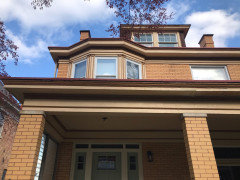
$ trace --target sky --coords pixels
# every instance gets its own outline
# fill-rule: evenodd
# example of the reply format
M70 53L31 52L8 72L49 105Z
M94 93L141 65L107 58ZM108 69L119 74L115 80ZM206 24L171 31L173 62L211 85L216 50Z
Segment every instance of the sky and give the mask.
M6 65L6 69L10 76L15 77L54 77L55 65L48 50L48 46L69 46L79 41L80 37L79 30L91 30L91 37L110 37L111 34L105 31L111 23L116 23L116 19L113 10L109 9L104 0L91 0L87 1L81 0L54 0L51 7L40 10L34 10L31 5L31 0L0 0L0 20L4 21L6 28L6 32L8 37L13 40L18 47L19 61L17 66L14 65L13 60L8 59ZM240 47L240 0L170 0L166 5L168 13L174 12L174 19L168 21L167 24L191 24L191 27L186 38L187 47L199 47L198 42L203 34L214 34L215 47Z

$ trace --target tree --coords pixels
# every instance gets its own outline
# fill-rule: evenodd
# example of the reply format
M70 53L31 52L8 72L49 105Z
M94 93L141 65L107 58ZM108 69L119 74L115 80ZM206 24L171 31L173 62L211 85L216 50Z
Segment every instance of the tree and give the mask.
M1 20L0 23L0 77L9 76L6 71L4 61L6 61L9 56L14 60L15 65L17 65L18 61L18 56L17 51L18 47L15 45L13 41L7 38L6 33L5 27L3 22Z
M114 12L117 18L118 22L117 24L111 24L107 31L112 33L112 36L116 36L119 34L119 30L120 24L128 24L133 26L137 24L139 25L146 24L150 24L149 29L158 27L155 25L161 25L165 24L167 20L172 19L173 13L168 14L166 8L164 7L165 3L169 1L170 0L106 0L106 3L110 8L115 10ZM54 0L33 0L32 3L33 8L35 9L40 8L38 9L42 9L45 7L50 7L53 1Z

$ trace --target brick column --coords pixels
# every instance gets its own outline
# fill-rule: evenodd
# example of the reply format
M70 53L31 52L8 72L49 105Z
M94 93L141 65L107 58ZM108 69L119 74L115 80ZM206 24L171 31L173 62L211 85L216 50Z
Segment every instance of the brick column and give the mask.
M23 179L33 180L35 175L36 167L40 148L41 140L44 128L45 122L44 112L39 112L33 111L35 112L22 112L25 113L21 115L17 131L15 137L8 167L7 175L6 176L6 180ZM30 113L32 114L27 114Z
M209 179L214 179L219 180L219 176L216 162L215 158L212 144L211 139L207 122L207 115L205 114L183 114L183 131L186 150L190 174L192 180Z

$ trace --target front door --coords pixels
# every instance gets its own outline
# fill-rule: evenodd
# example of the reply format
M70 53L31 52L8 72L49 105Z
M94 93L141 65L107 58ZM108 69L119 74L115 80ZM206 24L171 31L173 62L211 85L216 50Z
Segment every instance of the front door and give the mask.
M121 180L121 152L93 152L92 174L92 180Z

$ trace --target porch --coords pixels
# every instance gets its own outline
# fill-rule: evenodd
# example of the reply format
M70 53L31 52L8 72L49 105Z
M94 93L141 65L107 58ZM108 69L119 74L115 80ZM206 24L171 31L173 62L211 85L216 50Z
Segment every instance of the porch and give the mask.
M199 83L191 82L191 87L182 88L174 87L169 88L167 84L158 85L162 87L104 87L96 86L97 81L88 86L84 84L71 86L67 84L63 86L51 85L41 85L42 81L26 86L8 84L6 87L23 102L23 110L15 139L6 179L33 179L39 171L40 180L45 178L46 173L50 178L59 179L104 179L118 179L125 180L137 179L141 180L162 179L219 179L217 165L223 177L238 177L239 159L240 131L240 110L239 91L236 85L231 89L225 89L223 85L214 89L218 84L207 84L208 88L198 87ZM39 147L44 133L46 137L45 146ZM213 147L217 153L215 159ZM42 158L39 162L39 153ZM117 82L120 86L122 82Z

